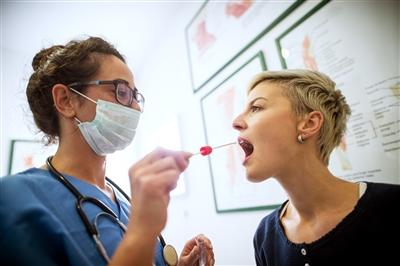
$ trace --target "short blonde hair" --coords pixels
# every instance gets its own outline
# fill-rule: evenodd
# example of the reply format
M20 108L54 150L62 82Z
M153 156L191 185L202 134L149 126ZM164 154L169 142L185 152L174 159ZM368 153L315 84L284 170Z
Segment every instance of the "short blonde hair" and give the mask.
M282 92L284 96L288 98L296 115L300 116L315 111L320 111L324 117L324 121L320 130L319 139L317 143L322 161L328 166L330 154L334 148L338 146L346 130L347 121L351 113L351 110L340 90L336 89L336 84L326 75L320 72L302 69L292 69L294 70L270 71L264 71L255 76L251 81L248 87L248 93L259 84L263 82L268 82L279 85L283 88Z

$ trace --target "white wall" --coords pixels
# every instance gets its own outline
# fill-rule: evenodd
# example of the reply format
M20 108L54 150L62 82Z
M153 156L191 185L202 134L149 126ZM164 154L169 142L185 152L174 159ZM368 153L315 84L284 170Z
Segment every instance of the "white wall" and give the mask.
M181 122L182 138L182 144L185 150L194 152L205 144L205 139L200 107L200 98L212 89L230 73L239 67L261 49L266 53L268 69L282 69L277 55L274 40L282 31L292 24L314 6L315 2L302 4L284 23L279 25L267 36L251 47L213 80L195 94L192 93L187 56L183 32L185 27L199 7L185 5L185 13L177 19L176 25L167 32L167 38L163 38L163 45L148 57L147 65L138 77L138 86L144 89L146 97L146 110L140 123L141 133L136 141L141 142L149 132L156 129L163 120L178 113ZM184 175L187 193L181 196L172 197L169 208L168 222L163 234L167 240L181 251L186 240L199 233L203 233L212 239L217 265L255 265L252 238L258 223L269 211L236 212L230 213L216 213L215 208L211 180L207 158L199 156L191 158L191 163Z
M169 23L161 25L162 31L157 37L157 43L151 50L147 50L143 55L145 59L138 69L133 68L136 84L146 96L146 107L140 123L140 132L133 143L124 151L110 156L109 161L110 169L108 173L112 178L118 177L118 183L127 186L126 170L128 166L143 155L145 150L143 144L147 136L165 120L177 114L180 118L182 143L183 150L194 151L205 144L205 139L200 109L200 98L212 89L231 72L239 67L258 51L263 50L266 58L268 69L282 69L276 50L275 38L318 3L314 1L307 1L282 22L240 56L196 94L192 94L184 33L184 29L203 2L181 3L175 6L177 11L168 19ZM25 15L20 17L18 22L26 26L24 30L13 31L15 22L3 12L9 11L2 8L1 73L1 141L0 176L7 173L9 147L11 139L24 139L33 137L34 128L31 116L24 111L27 107L24 94L27 79L30 73L30 62L34 51L38 51L44 43L51 43L51 36L48 32L65 32L64 40L83 34L102 34L118 44L122 38L126 40L139 33L130 31L129 27L118 25L118 23L128 23L130 19L113 21L113 16L107 17L108 28L101 27L94 31L75 25L71 28L70 23L81 16L85 16L85 20L93 22L106 19L97 12L71 12L69 16L54 20L54 8L44 3L41 8L29 10L27 6L21 8ZM168 223L163 233L167 241L180 251L186 240L199 233L203 233L212 239L217 265L254 265L252 238L259 221L268 211L235 212L229 213L216 213L208 164L206 157L194 157L184 175L186 191L183 195L172 197L169 208ZM28 37L25 44L27 51L15 50L6 45L13 34L28 35L28 33L37 35L44 34L41 42L31 42ZM136 48L133 40L132 47L117 47L126 55L129 65L135 65L135 59L129 51ZM128 9L121 4L113 10L120 8L122 13ZM31 27L33 22L42 27ZM120 30L120 35L113 34Z
M2 49L2 67L1 72L2 76L1 83L1 120L0 124L1 132L1 154L0 158L1 168L0 175L6 175L8 168L10 144L11 139L32 139L32 135L36 133L37 129L36 129L27 103L25 94L26 80L29 76L28 75L29 64L26 60L27 56L21 53L11 49Z

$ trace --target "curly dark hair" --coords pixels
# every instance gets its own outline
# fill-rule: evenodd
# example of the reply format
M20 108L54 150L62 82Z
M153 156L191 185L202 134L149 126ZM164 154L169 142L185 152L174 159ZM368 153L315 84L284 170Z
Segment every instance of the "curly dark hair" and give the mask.
M84 40L73 40L64 45L55 45L51 47L43 49L34 56L32 63L34 73L30 76L26 92L27 97L31 111L32 111L35 123L40 130L44 133L47 144L56 143L60 135L59 121L57 111L54 106L52 95L52 87L56 84L69 84L73 82L79 82L88 80L97 73L100 66L101 59L106 55L112 55L117 57L125 63L125 59L117 50L114 46L103 39L98 37L90 37Z

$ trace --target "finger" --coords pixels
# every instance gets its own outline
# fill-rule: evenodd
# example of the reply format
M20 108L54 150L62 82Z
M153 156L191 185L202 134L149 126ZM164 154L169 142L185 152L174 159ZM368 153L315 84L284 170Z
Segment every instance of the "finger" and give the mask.
M149 165L145 165L141 167L136 169L136 172L131 172L130 175L131 178L136 187L141 186L141 184L146 184L149 186L164 187L168 193L176 187L178 178L181 173L173 157L165 157ZM169 178L166 177L169 176Z
M190 251L194 248L192 247L196 246L196 242L195 238L193 238L191 239L186 242L182 251L182 255L186 255L190 253Z
M146 155L143 159L139 161L133 166L131 168L129 171L130 172L145 165L150 165L165 157L171 156L175 159L177 164L181 170L182 171L186 168L189 162L189 159L192 155L192 153L181 151L175 151L169 150L159 147L158 147L150 153Z
M156 161L164 157L165 152L164 151L165 149L158 147L145 156L140 160L134 164L131 168L135 169L136 168L142 167L143 165L147 165L151 164Z
M174 157L179 168L182 172L186 169L189 163L189 161L190 157L194 154L187 152L182 151L174 154Z
M179 168L174 158L172 157L164 157L151 164L143 165L140 167L136 168L134 175L139 176L145 175L151 173L160 173L163 171L174 169L179 171L180 172Z
M209 238L207 238L204 234L200 234L196 236L197 241L203 241L203 242L207 248L212 250L213 248L212 244Z
M193 154L189 152L184 151L180 151L170 150L158 147L155 151L162 157L171 156L180 161L184 161L188 162L190 158Z
M196 236L196 243L205 250L202 252L206 252L206 265L213 265L214 261L214 254L212 245L210 240L202 234L198 234L200 235Z
M190 255L185 256L184 259L186 265L193 265L198 264L199 257L200 255L200 251L198 247L196 246L195 245L189 254Z
M213 250L207 250L207 264L210 265L214 265L215 261L214 258L214 254Z
M136 201L137 200L141 199L145 200L150 197L154 199L154 198L158 198L162 197L167 204L169 196L170 191L174 189L177 185L177 181L179 177L179 170L168 170L158 174L154 174L144 177L146 178L141 178L135 179L132 188L132 199Z
M192 153L183 151L177 151L165 150L165 156L172 156L175 160L178 166L181 171L184 171L187 167L188 166L190 157L193 155Z
M215 263L215 259L213 258L211 258L209 262L208 260L208 265L211 266L213 266Z
M140 179L140 186L143 188L141 189L147 192L147 193L152 194L151 191L154 190L154 192L161 191L163 194L168 193L176 187L178 179L179 179L180 171L176 169L168 169L156 174L154 174L146 178Z

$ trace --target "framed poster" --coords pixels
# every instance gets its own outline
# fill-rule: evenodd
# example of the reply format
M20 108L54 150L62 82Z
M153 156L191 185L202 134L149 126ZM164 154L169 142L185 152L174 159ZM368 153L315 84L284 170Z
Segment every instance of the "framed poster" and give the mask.
M47 157L54 154L57 148L57 145L45 146L43 142L36 140L12 140L11 143L9 164L8 173L9 175L17 173L33 167L40 167L45 164Z
M242 164L244 157L243 151L239 145L229 145L229 146L216 150L208 157L216 209L217 212L226 212L252 210L275 208L285 200L286 196L278 183L271 179L263 183L253 184L246 179L245 170ZM253 76L266 69L263 53L259 52L228 77L215 88L207 94L201 100L201 107L207 145L216 146L237 140L238 132L232 128L232 122L235 117L242 112L245 106L246 98L246 91L248 83Z
M362 180L375 182L400 183L400 125L399 121L400 107L400 68L399 64L400 52L400 41L398 37L400 12L400 1L386 1L382 2L372 1L349 2L337 1L323 1L279 36L276 40L283 68L303 68L320 71L330 76L344 95L352 110L352 114L347 124L347 131L340 144L331 154L329 168L336 175L348 180L358 181Z
M192 87L195 92L201 88L219 72L228 65L238 56L244 52L245 50L269 31L303 2L304 0L273 1L271 0L261 1L244 0L240 1L207 1L204 3L186 28L185 32L191 75Z

